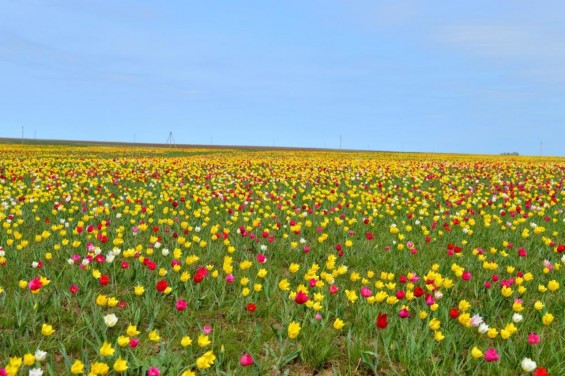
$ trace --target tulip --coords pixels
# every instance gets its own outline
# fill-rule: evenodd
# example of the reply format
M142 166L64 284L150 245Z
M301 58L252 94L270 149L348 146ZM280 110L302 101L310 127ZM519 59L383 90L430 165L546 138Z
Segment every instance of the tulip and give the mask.
M536 362L532 360L529 358L524 358L521 362L520 364L522 369L526 372L531 372L535 370L537 366Z
M528 343L531 345L538 344L540 341L540 337L538 334L534 333L530 333L528 336Z
M495 348L490 348L486 350L484 354L484 357L487 362L492 362L497 361L500 357Z
M254 360L251 355L246 353L240 359L240 366L241 364L244 368L245 367L253 365L254 361Z

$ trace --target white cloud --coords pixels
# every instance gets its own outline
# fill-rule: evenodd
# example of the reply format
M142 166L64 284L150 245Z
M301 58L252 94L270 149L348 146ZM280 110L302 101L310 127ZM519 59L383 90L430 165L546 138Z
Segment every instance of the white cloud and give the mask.
M469 24L465 25L453 25L440 28L434 37L439 42L478 58L503 66L508 66L510 71L522 78L530 78L554 81L565 81L565 70L561 67L565 66L565 42L561 31L551 30L538 25L527 24L520 26L509 24L492 25L482 24L474 25Z

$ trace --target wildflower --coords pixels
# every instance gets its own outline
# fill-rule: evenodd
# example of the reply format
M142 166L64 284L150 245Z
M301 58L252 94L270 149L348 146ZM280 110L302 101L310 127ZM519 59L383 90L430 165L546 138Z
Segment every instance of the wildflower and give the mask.
M118 319L116 315L112 313L104 316L104 322L107 328L108 327L114 327L118 321Z
M522 315L518 313L514 313L512 317L512 321L515 323L519 323L520 322L523 320L523 316Z
M111 356L114 354L115 350L110 343L104 342L102 346L99 351L100 355L105 356Z
M183 336L181 340L181 346L186 347L192 344L192 339L188 336Z
M175 308L179 311L184 311L187 307L187 302L182 299L178 299L175 305Z
M476 314L471 317L470 323L473 327L477 327L484 322L482 318L479 314Z
M101 294L99 295L98 295L96 300L96 304L100 306L106 306L108 303L108 297L105 295Z
M435 331L439 330L441 323L437 318L433 318L428 324L429 328L434 331Z
M495 348L490 348L486 350L484 354L484 357L487 362L492 362L497 361L500 357Z
M29 369L29 371L28 376L42 376L43 374L43 370L40 368L31 368L33 369Z
M26 353L23 358L23 364L27 366L30 366L34 364L36 359L34 355L30 353Z
M554 319L554 315L548 312L543 315L542 320L543 325L547 326L551 324L552 323Z
M349 302L354 303L358 298L358 297L355 290L345 290L346 295Z
M90 372L95 374L98 375L104 375L108 373L109 372L109 368L107 364L102 362L96 362L92 364L91 363L91 367Z
M137 347L140 341L140 339L138 338L130 338L129 344L130 348L134 348Z
M168 285L168 284L167 280L159 280L156 285L156 287L157 291L162 292L163 292L167 289Z
M34 279L30 280L27 286L32 292L35 291L39 290L43 285L40 278L32 278Z
M388 323L387 318L387 314L379 313L377 317L376 324L377 328L381 329L385 329L387 327Z
M251 355L246 353L240 359L240 365L242 365L244 367L251 366L254 362L254 360Z
M140 331L137 330L137 326L136 325L132 325L130 324L127 329L126 331L127 335L131 337L136 336L140 334Z
M541 367L537 367L532 374L532 376L550 376L547 372L546 368Z
M291 273L295 273L300 269L300 265L296 263L291 263L290 267L289 265L289 270Z
M535 370L537 366L536 362L532 360L529 358L524 358L521 362L520 364L522 369L526 372L531 372Z
M199 369L206 369L211 367L211 366L214 362L216 358L216 357L211 350L201 356L196 360L196 364Z
M345 324L341 319L337 318L336 319L333 324L333 328L337 330L340 330Z
M157 330L153 330L149 333L149 337L150 341L156 342L160 341L161 338L158 333Z
M138 285L134 287L134 292L136 296L142 296L145 291L144 287L139 285Z
M475 347L472 348L471 353L471 354L474 359L478 359L483 357L484 354L483 353L480 349L475 346Z
M118 337L117 342L120 347L124 347L130 344L130 338L122 335Z
M559 289L560 284L556 280L552 280L548 282L547 288L551 291L553 292Z
M128 368L127 361L121 358L121 357L122 356L118 357L113 365L113 369L117 372L120 373L125 372Z
M198 346L203 348L204 347L205 347L212 343L211 342L209 339L210 338L206 335L201 335L203 334L199 335L197 343L198 343Z
M46 358L47 352L39 349L37 349L35 353L35 357L36 361L40 362L45 360Z
M209 274L207 269L204 267L200 267L196 272L193 278L193 280L195 283L199 283Z
M160 372L159 368L155 367L150 367L147 372L147 376L160 376Z
M81 361L77 359L72 365L71 368L71 373L74 374L82 374L84 371L84 365Z
M405 306L404 305L400 311L399 310L398 316L402 318L406 318L410 316L410 313L407 307Z
M540 336L536 333L530 333L528 336L528 343L531 345L538 344L540 341Z
M301 328L300 324L297 322L291 322L288 327L287 333L288 331L288 336L290 339L294 339L299 335Z
M295 302L299 304L303 304L309 300L309 298L306 293L305 293L302 291L298 291L295 297Z
M492 339L496 338L497 337L499 333L497 329L495 328L489 328L487 332L487 336Z
M43 325L42 323L42 327L41 331L42 335L47 336L49 336L56 332L55 331L55 330L52 326L52 325L44 323Z

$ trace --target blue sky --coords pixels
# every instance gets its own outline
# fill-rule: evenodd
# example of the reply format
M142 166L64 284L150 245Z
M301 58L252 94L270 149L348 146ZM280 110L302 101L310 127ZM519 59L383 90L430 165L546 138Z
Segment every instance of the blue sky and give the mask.
M0 10L0 137L20 137L23 125L26 137L78 140L165 142L171 130L177 143L317 147L338 148L341 136L343 148L405 151L483 153L519 152L524 155L540 155L540 141L543 155L565 155L565 22L565 1L505 1L479 0L462 2L394 0L383 1L369 0L208 1L2 0Z

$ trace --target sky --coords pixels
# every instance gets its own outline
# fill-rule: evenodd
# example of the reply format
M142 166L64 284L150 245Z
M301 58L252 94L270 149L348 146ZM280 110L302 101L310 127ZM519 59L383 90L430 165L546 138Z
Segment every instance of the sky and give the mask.
M154 1L134 0L0 0L0 137L21 137L23 126L24 138L165 143L171 131L177 144L245 145L337 148L395 151L496 154L515 151L523 155L565 155L565 24L562 19L565 9L564 1L463 1L369 0L203 1L181 0Z

